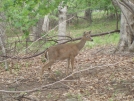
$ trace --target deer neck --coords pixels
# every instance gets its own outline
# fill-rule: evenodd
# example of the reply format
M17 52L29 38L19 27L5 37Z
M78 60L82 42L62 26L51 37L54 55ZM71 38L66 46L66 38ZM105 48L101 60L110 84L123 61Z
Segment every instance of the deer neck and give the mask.
M76 44L76 45L80 51L82 48L83 48L86 42L86 40L82 38L81 41Z

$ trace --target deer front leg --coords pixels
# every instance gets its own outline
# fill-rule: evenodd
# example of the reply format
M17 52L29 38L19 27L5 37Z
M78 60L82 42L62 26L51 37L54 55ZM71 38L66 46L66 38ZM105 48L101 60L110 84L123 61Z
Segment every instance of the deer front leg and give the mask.
M70 65L70 58L68 58L68 65L66 69L66 75L68 75L68 73Z
M55 62L54 61L50 61L42 67L41 74L41 80L42 80L44 72L45 69L49 70L49 74L51 75L52 74L51 67L50 69L51 65Z
M72 55L71 60L72 71L73 73L74 65L74 61L75 59Z

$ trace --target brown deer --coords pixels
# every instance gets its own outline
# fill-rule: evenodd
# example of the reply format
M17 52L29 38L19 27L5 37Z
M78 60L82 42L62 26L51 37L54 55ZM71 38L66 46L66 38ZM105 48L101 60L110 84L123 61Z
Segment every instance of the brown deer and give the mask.
M62 60L67 59L68 61L68 66L66 72L67 75L68 73L68 71L70 64L71 61L72 70L72 72L74 68L74 64L75 56L77 56L79 52L84 46L87 40L88 41L93 41L93 40L90 35L91 31L87 32L85 32L84 31L83 36L80 41L81 42L75 43L59 44L51 47L47 49L46 53L45 51L45 56L49 61L49 62L45 64L42 68L41 75L41 79L43 75L45 69L48 69L49 71L50 76L53 76L51 75L52 73L50 66L57 60Z

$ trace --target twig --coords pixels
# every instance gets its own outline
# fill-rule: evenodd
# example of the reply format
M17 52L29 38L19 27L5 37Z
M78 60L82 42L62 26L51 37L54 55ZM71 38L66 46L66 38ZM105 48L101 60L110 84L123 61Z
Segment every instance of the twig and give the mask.
M92 69L97 68L101 68L111 66L113 66L122 62L122 61L118 61L120 62L117 62L113 64L108 64L100 66L93 66L95 67L90 66L89 68L83 69L79 71L77 71L71 74L60 80L53 83L42 86L38 88L35 88L31 90L19 91L10 91L4 90L0 90L0 92L5 93L17 93L15 94L20 93L25 94L34 92L39 91L45 90L44 89L44 88L55 85L56 84L64 81L65 80L66 82L66 79L74 75L75 74L86 71ZM128 62L131 60L127 60L125 61L123 62Z
M112 34L116 32L120 32L120 30L116 30L107 32L96 34L91 34L91 37L104 36L102 35ZM77 38L67 41L63 42L62 44L64 44L71 41L76 41L81 39L81 37L78 38Z
M31 56L26 57L22 57L10 56L0 56L3 57L14 59L27 59L35 57L40 55L44 53L47 49L46 49L41 52L37 54L35 54ZM96 34L92 34L91 37L104 36L102 35L112 34L116 32L120 32L120 30L116 30L112 31L103 33ZM76 41L81 39L81 37L79 38L72 39L72 38L68 36L63 36L65 37L69 37L71 39L69 40L68 40L60 44L64 44L71 41ZM2 61L0 61L0 62L4 62Z
M49 32L52 31L58 27L60 25L58 25L56 26L46 34L39 38L26 48L19 53L18 55L25 51L29 48L35 43L47 35L48 35ZM16 56L12 56L12 58L13 59L29 59L26 57L20 58ZM35 56L31 56L28 58L31 58L39 55L43 53L45 50L44 51L34 55ZM2 57L6 57L8 58L2 61L0 61L0 62L4 62L8 60L10 57L11 59L11 57L5 56L0 56ZM74 16L66 20L67 21L70 20L74 18ZM63 22L61 23L63 23L66 21Z

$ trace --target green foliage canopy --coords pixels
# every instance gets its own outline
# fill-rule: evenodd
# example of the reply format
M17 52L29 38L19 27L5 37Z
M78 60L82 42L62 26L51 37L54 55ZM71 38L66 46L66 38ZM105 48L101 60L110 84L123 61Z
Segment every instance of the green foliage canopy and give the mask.
M6 21L10 23L13 27L21 29L24 33L24 34L28 35L29 33L29 28L34 25L36 24L39 19L39 18L43 17L58 7L59 3L63 0L1 0L1 7L0 12L4 12L4 14L6 17ZM64 0L64 3L68 2L66 1L68 0Z
M36 24L39 19L43 17L49 13L50 13L56 9L57 9L59 4L63 1L64 1L64 4L68 6L69 9L68 10L69 13L74 13L72 14L79 12L77 11L82 11L89 8L93 10L103 10L107 11L108 10L112 11L114 8L112 4L111 0L1 0L1 5L0 3L1 9L0 7L0 12L4 12L4 14L6 17L6 21L10 23L13 27L20 29L27 35L30 33L28 33L30 28L30 27Z
M98 10L111 11L111 12L114 11L114 7L111 0L69 0L71 1L67 3L70 8L69 13L72 13L84 10L89 8L93 10Z

